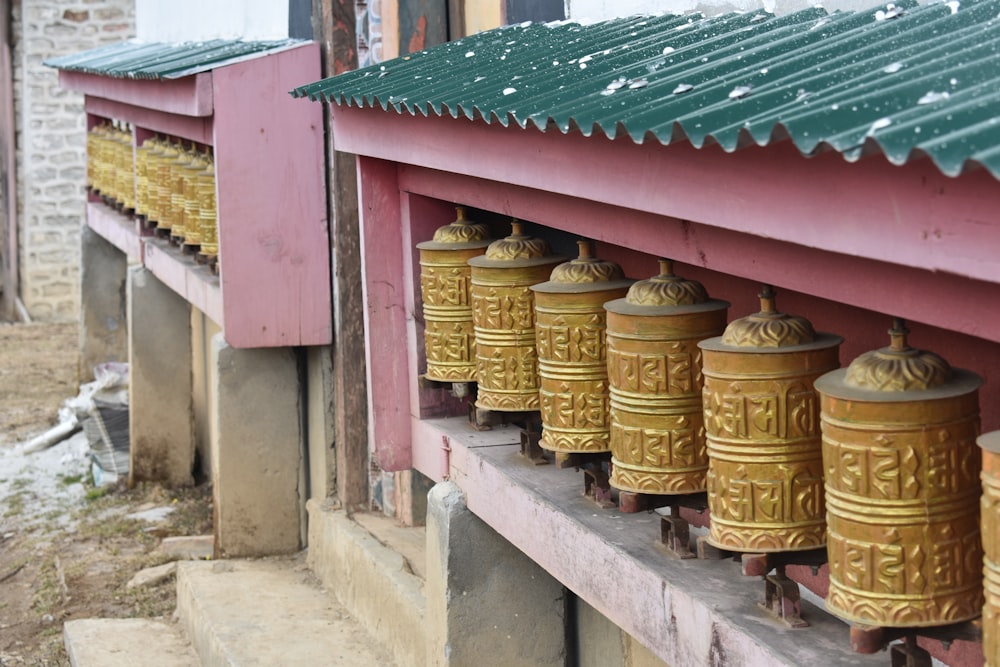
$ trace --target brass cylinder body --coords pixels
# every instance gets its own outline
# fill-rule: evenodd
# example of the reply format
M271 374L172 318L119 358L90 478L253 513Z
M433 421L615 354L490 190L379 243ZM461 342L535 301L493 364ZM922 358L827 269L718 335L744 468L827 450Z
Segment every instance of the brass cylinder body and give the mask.
M994 431L980 437L978 441L982 451L981 533L984 552L984 585L985 601L982 612L983 648L987 667L1000 667L1000 431Z
M204 157L206 164L205 169L197 175L197 195L199 202L199 233L200 253L205 256L211 258L217 257L219 252L217 220L216 189L213 155L206 153Z
M838 353L841 337L830 334L816 334L807 320L778 313L774 308L773 293L766 289L761 295L762 312L732 322L722 337L703 340L704 410L709 466L707 485L711 521L708 541L719 548L756 553L809 550L822 547L826 543L818 398L812 385L816 378L839 365Z
M163 144L162 149L157 155L155 160L156 166L155 182L150 184L155 186L156 198L157 226L163 229L170 230L173 224L174 214L171 197L173 184L172 171L172 165L177 159L180 153L179 145L168 141Z
M148 201L149 184L148 179L149 154L152 150L155 143L155 138L149 138L136 147L135 168L136 192L135 212L137 216L148 217L149 212Z
M830 577L827 607L834 614L854 623L895 627L923 627L963 621L979 615L982 602L982 554L979 523L980 453L975 444L979 421L978 391L981 381L974 373L951 368L939 357L906 346L904 334L901 344L862 355L848 367L825 375L815 383L821 397Z
M721 334L725 327L728 302L709 299L702 285L673 275L672 266L663 260L660 276L633 284L625 298L606 303L607 319L607 359L610 401L610 445L612 453L611 485L621 490L652 494L686 494L705 490L705 478L708 467L702 404L701 352L697 345L701 340Z
M478 389L476 406L482 409L513 412L539 410L539 381L535 331L534 294L529 287L547 280L553 268L567 258L551 255L546 241L523 235L522 223L514 221L512 235L489 245L485 255L471 258L471 294L475 340L476 378Z
M185 245L200 246L201 242L201 219L200 210L201 202L199 196L199 178L208 166L203 154L192 151L192 160L185 169L183 201L184 216L183 233L183 241Z
M490 242L486 226L467 220L465 207L457 207L457 220L436 230L432 241L418 243L421 271L420 282L425 326L426 377L431 380L446 382L470 382L476 380L475 343L471 297L471 269L469 260L482 254Z
M179 146L177 158L170 163L170 189L169 196L170 202L169 209L171 213L168 223L163 227L169 227L171 236L175 238L183 236L185 225L185 196L186 182L189 172L189 167L194 157L192 151Z
M606 346L606 312L602 304L624 296L633 281L625 279L619 265L593 258L590 243L580 241L580 256L553 269L550 280L532 287L535 294L536 340L539 364L541 414L543 430L540 446L549 450L564 453L597 453L610 451L608 376Z
M124 123L117 133L116 140L115 186L117 202L121 204L124 209L135 210L135 184L134 175L135 171L134 158L133 133Z

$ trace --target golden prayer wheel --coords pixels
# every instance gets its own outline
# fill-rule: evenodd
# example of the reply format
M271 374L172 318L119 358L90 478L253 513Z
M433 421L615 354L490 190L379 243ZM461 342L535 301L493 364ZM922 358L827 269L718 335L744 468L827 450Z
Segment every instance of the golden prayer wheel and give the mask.
M816 333L807 319L777 312L771 286L763 287L760 312L731 322L722 336L702 341L704 386L703 399L709 461L707 488L711 520L708 541L719 548L760 553L821 549L825 542L822 461L818 398L812 385L816 378L839 365L838 352L842 337L826 333Z
M984 551L984 582L985 602L982 613L983 647L986 663L985 667L1000 667L1000 431L994 431L979 437L978 442L982 450L982 474L981 523L982 542Z
M158 216L156 220L158 227L170 230L173 223L173 213L171 196L173 183L172 174L172 163L176 161L180 152L180 146L166 140L156 159L155 189L156 195L156 211Z
M426 377L431 380L446 382L470 382L476 379L475 343L471 297L471 268L468 263L471 258L481 255L492 240L486 226L467 219L465 207L457 206L457 220L436 230L432 240L416 244L420 252L421 288L425 325Z
M539 410L539 382L535 332L534 294L529 287L547 280L554 267L567 259L552 255L547 241L524 235L522 222L513 220L511 235L490 244L485 254L468 260L471 270L471 296L475 339L476 379L478 386L477 408L511 412Z
M136 215L144 218L148 216L148 176L149 154L154 145L155 139L149 138L136 147L135 166L136 194L135 211Z
M168 143L162 139L157 138L146 141L143 146L149 146L145 156L146 167L144 181L140 181L140 185L145 182L144 202L146 219L152 224L158 224L161 216L159 189L159 176L160 164L164 154L168 147Z
M199 202L199 212L200 254L208 258L216 258L219 252L218 239L214 161L211 153L204 153L205 168L197 175L197 195Z
M611 485L621 490L650 494L683 494L704 491L708 465L702 403L701 352L697 345L701 340L721 334L726 325L728 302L710 299L701 283L674 276L672 260L660 260L660 275L633 284L625 298L607 302L607 352L610 394L610 443L612 454Z
M203 153L191 150L192 158L189 164L185 167L183 201L183 226L182 231L183 243L187 245L199 246L201 242L201 233L200 202L198 194L199 185L198 180L200 175L206 169L208 164Z
M94 126L88 131L86 139L86 153L87 157L86 166L86 186L92 190L97 191L97 179L99 155L99 149L101 138L103 131L103 123Z
M623 297L634 281L625 279L621 268L615 263L594 258L591 242L579 241L579 258L556 266L548 281L531 287L535 294L536 336L540 381L540 401L543 432L540 444L544 449L564 453L597 453L610 451L609 417L609 395L606 344L606 313L603 303Z
M171 237L176 240L183 238L185 219L185 193L186 181L190 165L195 156L193 150L184 148L179 144L178 156L170 164L169 176L170 180L170 215L168 223L164 225L169 227Z
M975 443L979 425L978 390L982 379L969 371L952 368L938 355L909 347L903 322L898 319L890 332L891 346L860 355L849 367L826 374L815 383L821 399L828 533L830 584L826 605L832 613L854 623L892 627L924 627L959 622L979 616L982 605L982 550L979 521L980 452Z
M135 202L134 159L132 133L124 123L116 134L116 155L114 176L115 180L115 199L125 209L134 210Z

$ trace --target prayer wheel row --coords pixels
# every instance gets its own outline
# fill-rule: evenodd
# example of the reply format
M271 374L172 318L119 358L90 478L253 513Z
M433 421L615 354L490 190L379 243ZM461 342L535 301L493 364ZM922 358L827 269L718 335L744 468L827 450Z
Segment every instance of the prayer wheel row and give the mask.
M136 188L136 214L170 235L174 240L185 245L198 247L203 255L214 258L218 253L217 219L214 162L211 153L165 138L151 137L137 147L135 176Z
M126 124L105 122L94 126L88 133L86 143L87 147L86 184L93 192L102 196L126 209L135 209L135 194L133 178L133 133Z
M828 549L830 570L829 610L850 622L895 627L935 626L972 619L983 609L983 549L979 523L978 376L952 367L937 355L910 348L901 321L890 331L890 346L861 356L838 371L840 336L816 332L807 320L778 312L771 288L763 289L760 312L725 324L729 303L709 298L701 284L675 276L670 261L662 260L659 276L632 283L615 264L594 258L589 244L581 243L579 258L566 262L548 255L545 243L524 237L519 224L509 238L491 245L484 226L467 221L460 212L451 260L442 259L442 238L420 245L429 378L480 383L478 407L494 410L541 410L543 448L562 453L611 452L611 485L623 491L667 495L707 491L711 520L707 540L722 549L756 553ZM982 501L986 541L986 616L997 623L997 508L1000 504L999 462L982 472L987 491ZM987 633L987 645L995 648L996 638Z
M198 248L200 253L209 259L218 256L218 240L214 159L210 149L200 150L168 138L152 137L135 146L133 130L126 124L115 121L96 124L87 134L87 185L91 190L167 233L178 243Z

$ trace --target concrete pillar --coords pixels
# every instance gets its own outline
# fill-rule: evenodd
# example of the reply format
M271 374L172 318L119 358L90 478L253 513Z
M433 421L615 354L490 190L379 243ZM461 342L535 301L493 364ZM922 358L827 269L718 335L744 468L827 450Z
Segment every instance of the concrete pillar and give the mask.
M149 270L136 266L128 269L128 303L130 384L130 486L140 481L158 481L170 486L191 485L195 448L192 391L192 357L189 304L155 277Z
M564 589L557 581L467 509L461 490L452 481L436 484L428 496L427 529L427 576L425 588L427 599L428 665L455 667L488 663L513 667L563 667L565 658Z
M331 346L318 346L307 348L307 413L309 476L309 498L321 501L336 494L335 408L333 354Z
M81 299L80 357L79 379L82 383L93 379L93 369L97 364L110 361L124 362L128 359L128 348L126 306L126 284L127 256L84 224L81 230L81 262L80 277Z
M213 382L210 387L210 428L213 468L212 475L215 518L215 549L217 557L252 557L294 552L301 548L304 511L301 489L303 470L303 437L299 372L296 354L291 348L235 349L228 345L221 333L212 338L211 358Z
M576 664L580 667L668 667L664 662L635 639L582 599L574 599L576 627L572 634L576 639Z

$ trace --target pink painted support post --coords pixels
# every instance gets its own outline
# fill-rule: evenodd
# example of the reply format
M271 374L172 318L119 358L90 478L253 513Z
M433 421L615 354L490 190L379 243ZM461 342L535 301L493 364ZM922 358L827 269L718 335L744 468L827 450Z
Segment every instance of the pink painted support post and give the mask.
M408 336L407 285L413 286L404 273L403 248L400 232L401 226L400 196L395 165L380 160L358 158L360 214L363 235L363 262L365 297L365 325L367 340L367 368L369 388L369 420L370 442L375 460L382 470L389 472L406 470L411 467L410 435L410 397L412 377L406 343Z

